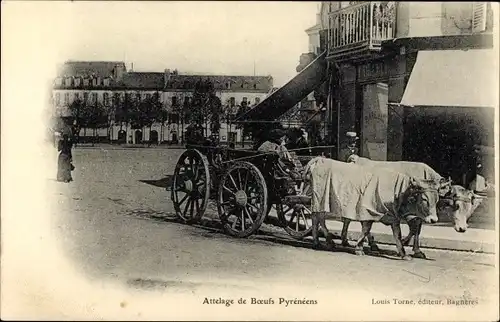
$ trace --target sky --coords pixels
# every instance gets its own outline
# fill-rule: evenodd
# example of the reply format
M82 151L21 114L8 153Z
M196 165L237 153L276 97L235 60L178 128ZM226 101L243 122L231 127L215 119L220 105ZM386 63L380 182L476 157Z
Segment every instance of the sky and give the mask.
M166 69L176 69L182 73L254 75L254 66L256 75L272 75L276 86L282 86L297 73L295 69L299 61L300 54L308 51L308 37L304 30L314 25L318 8L318 2L226 2L138 1L122 2L89 1L85 2L42 2L42 4L18 5L6 4L17 8L17 15L28 18L32 14L44 12L46 19L25 19L34 29L38 23L46 33L40 36L48 42L42 46L52 46L57 49L55 53L57 64L69 60L98 60L124 61L129 69L133 63L134 71L162 71Z

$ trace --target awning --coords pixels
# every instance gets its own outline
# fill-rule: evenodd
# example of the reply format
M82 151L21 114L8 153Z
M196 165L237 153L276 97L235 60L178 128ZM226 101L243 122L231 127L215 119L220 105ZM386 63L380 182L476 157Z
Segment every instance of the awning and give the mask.
M238 116L234 122L270 122L277 121L278 118L292 108L309 94L316 89L327 80L328 73L327 72L326 51L321 54L286 84L271 94L253 108L243 115Z
M408 106L477 107L488 107L493 108L498 107L498 53L492 49L476 49L472 50L449 50L419 51L416 61L400 104Z

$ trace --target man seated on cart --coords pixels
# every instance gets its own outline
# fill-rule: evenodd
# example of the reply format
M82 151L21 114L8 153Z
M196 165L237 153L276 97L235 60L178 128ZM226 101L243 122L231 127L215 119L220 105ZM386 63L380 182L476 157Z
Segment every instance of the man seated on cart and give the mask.
M280 129L276 129L269 132L269 139L260 145L258 149L256 149L260 152L267 153L273 152L278 154L279 158L278 162L282 169L289 175L293 178L297 178L301 175L296 171L294 163L291 155L288 151L286 147L286 143L288 142L288 136L286 131Z

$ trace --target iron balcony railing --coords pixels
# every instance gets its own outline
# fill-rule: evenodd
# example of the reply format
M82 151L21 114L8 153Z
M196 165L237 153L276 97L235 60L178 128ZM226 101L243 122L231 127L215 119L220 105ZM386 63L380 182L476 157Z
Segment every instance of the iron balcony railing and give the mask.
M360 52L374 50L380 50L382 41L395 38L396 24L396 2L384 2L369 1L356 4L334 11L329 14L328 38L328 57L344 56Z

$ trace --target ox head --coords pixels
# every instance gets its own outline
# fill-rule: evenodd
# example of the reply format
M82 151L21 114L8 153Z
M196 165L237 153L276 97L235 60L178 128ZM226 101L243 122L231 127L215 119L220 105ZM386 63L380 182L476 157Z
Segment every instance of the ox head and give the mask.
M474 192L458 185L453 185L448 193L442 198L441 198L439 207L441 211L445 213L452 218L454 225L454 229L458 232L462 233L466 231L468 227L467 222L468 220L476 209L483 201L483 197L475 194Z
M437 204L439 200L439 193L440 183L435 180L418 180L411 177L407 201L408 210L427 223L435 223L438 221L437 210Z

